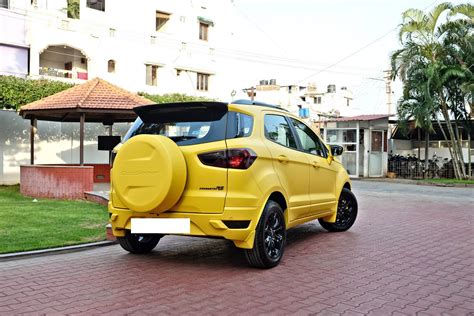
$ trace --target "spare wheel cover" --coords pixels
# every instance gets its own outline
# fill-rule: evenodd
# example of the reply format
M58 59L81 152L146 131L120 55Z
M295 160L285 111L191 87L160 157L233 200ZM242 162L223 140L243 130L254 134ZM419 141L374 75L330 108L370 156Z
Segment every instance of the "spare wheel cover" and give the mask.
M159 135L138 135L130 139L120 148L114 161L112 172L112 183L115 191L120 199L130 210L142 212L156 211L161 212L168 210L177 203L185 187L187 174L186 169L186 163L182 153L178 146L169 138Z

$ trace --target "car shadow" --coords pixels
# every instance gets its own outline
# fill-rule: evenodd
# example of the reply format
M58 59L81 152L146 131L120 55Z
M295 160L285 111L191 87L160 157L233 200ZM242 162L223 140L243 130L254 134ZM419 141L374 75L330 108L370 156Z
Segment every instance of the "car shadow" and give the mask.
M245 257L243 250L235 247L232 241L215 238L208 238L181 236L165 236L160 241L157 247L149 254L139 256L123 253L126 260L131 259L135 262L146 258L147 263L150 259L158 265L163 265L199 267L225 268L249 269ZM286 256L295 256L299 252L301 247L305 248L315 243L327 233L316 221L313 221L288 230L284 261Z

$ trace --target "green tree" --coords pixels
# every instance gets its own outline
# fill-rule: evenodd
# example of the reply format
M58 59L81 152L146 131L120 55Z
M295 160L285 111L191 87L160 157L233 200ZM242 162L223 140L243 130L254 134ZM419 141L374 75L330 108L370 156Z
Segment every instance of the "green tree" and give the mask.
M459 128L459 122L468 120L466 105L470 99L472 105L472 64L468 60L472 58L473 6L469 4L454 6L449 3L443 3L436 6L431 12L427 13L417 9L410 9L404 12L399 34L402 47L391 55L393 77L398 76L404 84L404 92L398 112L401 121L414 118L417 126L430 130L432 118L437 120L447 142L453 162L456 178L463 178L467 177L463 159ZM446 133L439 120L440 113L446 122Z
M68 0L67 3L67 7L66 9L67 13L67 17L73 19L79 19L80 17L80 1L78 0Z
M20 78L12 76L0 76L0 109L4 108L9 109L14 109L18 110L21 106L35 101L56 93L65 90L74 86L75 85L56 81L44 80L32 80Z
M175 93L159 95L153 95L143 92L139 92L138 94L160 104L163 103L184 102L197 101L213 101L215 100L204 97L190 96L185 94Z

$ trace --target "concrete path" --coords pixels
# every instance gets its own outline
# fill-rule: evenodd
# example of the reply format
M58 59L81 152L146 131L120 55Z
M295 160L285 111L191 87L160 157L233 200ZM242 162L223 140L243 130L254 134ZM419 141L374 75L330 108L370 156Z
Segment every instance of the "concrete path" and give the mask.
M143 256L130 255L117 246L113 246L78 252L0 262L0 315L25 314L108 314L112 315L133 314L205 314L218 315L241 314L249 315L260 314L285 315L289 314L348 315L474 315L474 190L470 188L447 188L376 182L354 181L354 190L359 199L360 210L359 217L353 229L344 233L327 233L315 221L289 231L285 256L280 266L271 270L260 270L247 267L240 253L228 241L222 240L171 236L165 237L151 254Z

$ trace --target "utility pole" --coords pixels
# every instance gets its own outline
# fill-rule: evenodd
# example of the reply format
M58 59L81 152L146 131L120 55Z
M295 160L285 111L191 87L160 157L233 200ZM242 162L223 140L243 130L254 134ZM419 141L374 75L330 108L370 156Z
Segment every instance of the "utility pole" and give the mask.
M391 115L392 105L392 93L393 95L392 87L391 70L385 70L384 72L385 76L384 77L386 86L387 102L388 111L388 115Z
M392 98L393 92L392 88L391 71L392 70L387 70L383 71L384 75L383 79L377 78L366 78L370 80L381 81L385 82L386 91L387 97L387 107L388 113L386 114L391 115L392 113L392 103L393 105Z
M243 89L251 99L253 102L254 100L256 92L255 94L255 88L253 85L251 88L247 88Z

